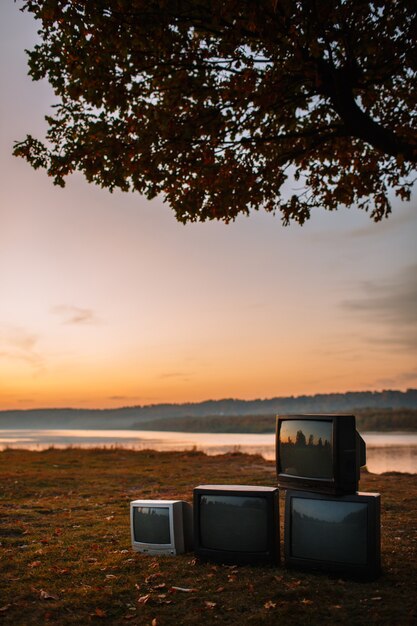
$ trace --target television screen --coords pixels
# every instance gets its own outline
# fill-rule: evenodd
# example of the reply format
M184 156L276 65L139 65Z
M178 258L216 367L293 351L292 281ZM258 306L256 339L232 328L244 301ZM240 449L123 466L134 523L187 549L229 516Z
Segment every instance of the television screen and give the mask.
M333 475L333 421L295 419L297 420L284 420L281 425L280 440L280 450L281 466L283 473L314 478L332 479Z
M201 518L200 531L201 543L208 548L212 549L258 552L267 550L267 521L268 509L266 499L250 496L218 496L202 495L200 502L200 510ZM241 516L240 524L236 525L236 519Z
M288 491L286 499L285 548L286 563L308 569L320 569L375 576L379 572L380 551L379 540L380 532L379 509L379 494L356 494L334 497L308 492Z
M198 556L221 563L258 563L277 562L279 558L279 520L278 489L271 487L260 487L236 485L202 485L194 489L194 541L195 551Z
M285 415L277 416L276 437L276 459L278 486L282 488L306 489L317 492L337 495L345 493L354 493L358 487L361 466L365 463L365 444L356 430L354 415Z
M184 501L178 500L135 500L130 503L130 514L132 547L136 551L152 554L179 554L192 548L192 510L191 505Z
M136 542L160 544L170 544L170 538L169 507L151 507L139 506L134 508L133 513L133 521L134 537Z

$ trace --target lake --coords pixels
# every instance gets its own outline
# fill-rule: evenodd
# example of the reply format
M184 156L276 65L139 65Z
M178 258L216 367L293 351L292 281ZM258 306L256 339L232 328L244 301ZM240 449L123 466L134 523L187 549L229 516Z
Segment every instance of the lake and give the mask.
M0 430L0 451L6 448L21 448L40 451L49 447L63 448L71 446L84 447L110 447L114 446L137 450L152 449L159 451L197 449L209 454L222 454L235 451L261 455L266 459L275 460L275 434L223 433L193 433L158 431L120 430L53 430L31 429ZM389 471L417 473L417 433L395 432L384 433L378 432L366 432L361 434L367 444L367 466L369 471L378 474Z

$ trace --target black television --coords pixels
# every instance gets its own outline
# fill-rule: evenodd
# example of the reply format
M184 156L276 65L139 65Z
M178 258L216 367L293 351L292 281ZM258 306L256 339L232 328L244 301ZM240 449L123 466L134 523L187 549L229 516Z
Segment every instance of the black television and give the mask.
M353 493L357 492L360 475L360 467L366 464L366 451L365 442L356 430L355 417L351 415L278 415L276 419L276 468L279 488L306 490L337 495Z
M290 490L286 492L284 537L285 565L304 570L315 570L371 580L380 575L380 495L375 493L358 493L336 497L318 493Z
M279 488L260 486L234 485L200 485L194 489L193 496L194 522L194 550L197 556L204 560L227 564L274 564L279 562L280 553L279 509Z

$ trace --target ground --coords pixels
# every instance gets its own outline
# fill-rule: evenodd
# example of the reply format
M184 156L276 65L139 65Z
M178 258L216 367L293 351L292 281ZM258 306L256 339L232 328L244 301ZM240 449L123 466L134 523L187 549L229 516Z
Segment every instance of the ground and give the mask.
M417 595L417 481L415 476L395 473L378 475L362 472L360 491L381 493L382 553L383 574L375 582L362 582L320 574L305 573L280 566L235 567L202 563L191 553L174 557L153 557L133 552L130 545L129 501L139 498L179 498L192 502L192 487L204 483L276 485L275 465L258 457L238 453L210 457L200 452L176 452L130 451L121 449L85 450L75 449L40 451L6 450L0 453L0 623L14 626L44 624L132 624L158 626L166 624L316 624L320 623L409 625L417 623L416 599ZM283 501L281 496L281 540L283 536Z

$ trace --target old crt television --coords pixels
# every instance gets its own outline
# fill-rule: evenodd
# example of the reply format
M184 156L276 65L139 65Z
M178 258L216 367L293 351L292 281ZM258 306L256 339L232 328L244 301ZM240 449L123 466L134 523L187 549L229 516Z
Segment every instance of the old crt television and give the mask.
M309 492L302 492L295 490L288 490L286 494L284 540L286 565L308 570L318 570L367 579L375 579L380 573L380 495L373 493L359 493L337 497Z
M237 485L200 485L194 489L194 551L201 559L228 564L256 564L277 563L279 559L280 536L279 527L279 490L273 487Z
M130 503L130 518L132 546L134 550L154 555L173 555L182 553L192 549L192 508L189 503L179 500L135 500Z
M366 463L366 444L356 430L355 417L351 415L278 415L276 422L276 462L278 487L305 490L338 495L357 492L360 475L360 467Z

